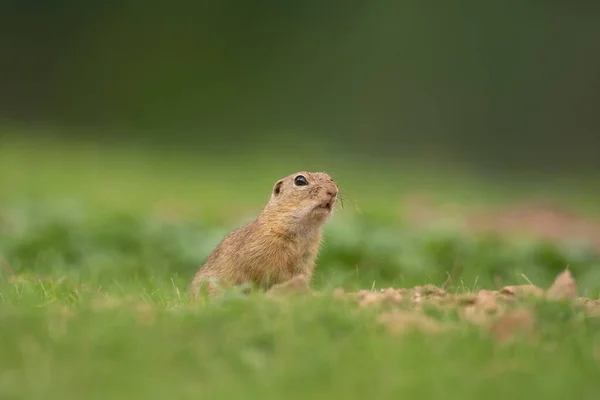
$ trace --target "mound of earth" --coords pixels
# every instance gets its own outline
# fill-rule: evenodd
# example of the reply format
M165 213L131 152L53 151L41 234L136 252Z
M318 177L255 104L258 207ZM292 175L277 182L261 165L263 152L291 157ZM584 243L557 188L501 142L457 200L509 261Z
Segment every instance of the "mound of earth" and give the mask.
M437 332L456 327L457 324L445 323L429 315L433 311L441 312L447 315L453 315L457 318L444 318L448 321L473 323L483 325L487 328L499 339L504 340L519 332L528 335L534 335L534 317L528 306L528 300L569 301L576 307L580 307L590 315L600 316L600 300L592 300L577 296L577 286L570 271L566 270L558 276L550 287L546 289L531 285L506 286L499 290L485 290L464 294L453 294L433 285L418 286L410 289L403 288L399 289L391 288L381 290L377 292L365 290L353 293L346 293L341 289L336 290L335 295L340 298L346 298L356 302L361 307L369 307L376 306L384 309L378 320L394 332L403 332L412 328L430 332Z
M499 290L482 290L470 293L454 294L434 285L417 286L412 288L388 288L377 291L363 290L356 292L346 292L340 288L334 290L334 296L339 299L355 302L359 307L374 307L380 311L378 321L394 333L401 333L413 330L435 333L466 326L464 322L483 326L501 341L518 335L535 336L535 323L531 305L535 301L543 300L551 302L561 301L570 302L574 307L578 307L589 315L600 317L600 301L577 296L577 284L568 269L557 276L552 285L545 289L532 285L522 285L506 286ZM268 294L282 296L289 289L288 294L309 290L307 285L294 282L294 284L280 286ZM442 318L436 318L431 314L442 315Z

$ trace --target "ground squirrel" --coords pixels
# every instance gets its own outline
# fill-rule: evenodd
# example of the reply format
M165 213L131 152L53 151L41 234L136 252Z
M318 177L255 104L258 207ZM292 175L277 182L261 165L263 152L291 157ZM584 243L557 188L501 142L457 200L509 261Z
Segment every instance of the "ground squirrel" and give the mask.
M217 288L231 287L247 283L268 289L275 285L303 279L309 282L313 272L322 236L322 228L332 215L338 194L338 187L327 173L300 172L278 180L273 187L269 201L255 220L227 235L208 257L205 263L196 273L190 286L190 291L194 296L205 286L210 295L215 294Z

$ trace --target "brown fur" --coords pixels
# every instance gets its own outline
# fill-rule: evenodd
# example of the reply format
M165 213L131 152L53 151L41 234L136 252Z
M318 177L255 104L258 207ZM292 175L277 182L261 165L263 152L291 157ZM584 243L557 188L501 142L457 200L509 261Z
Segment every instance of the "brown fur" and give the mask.
M195 275L190 287L191 294L197 294L205 284L210 295L215 294L216 288L224 288L248 283L266 288L288 281L293 278L302 277L309 282L313 273L322 236L322 228L333 212L339 188L326 173L299 172L282 179L275 183L269 201L255 220L227 235L209 256L204 264ZM296 186L293 179L302 174L309 183L305 186ZM329 202L330 208L319 207Z

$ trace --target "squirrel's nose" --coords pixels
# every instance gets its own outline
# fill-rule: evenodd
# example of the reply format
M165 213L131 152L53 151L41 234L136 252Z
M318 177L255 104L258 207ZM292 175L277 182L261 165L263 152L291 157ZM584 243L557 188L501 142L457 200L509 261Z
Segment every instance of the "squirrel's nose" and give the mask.
M338 196L337 195L338 191L334 189L328 189L327 192L328 195L332 197Z

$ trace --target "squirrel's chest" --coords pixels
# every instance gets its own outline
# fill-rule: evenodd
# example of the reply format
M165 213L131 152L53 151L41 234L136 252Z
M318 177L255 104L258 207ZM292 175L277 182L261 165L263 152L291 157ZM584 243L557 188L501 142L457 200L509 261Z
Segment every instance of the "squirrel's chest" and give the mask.
M285 269L291 272L295 272L299 267L307 262L312 257L310 246L297 243L289 243L285 246L279 246L270 250L263 254L265 261L273 267Z

